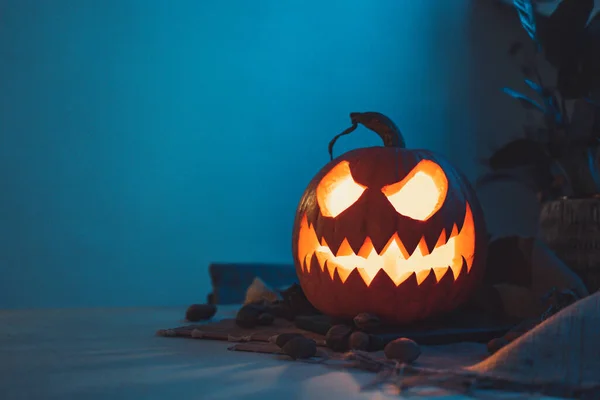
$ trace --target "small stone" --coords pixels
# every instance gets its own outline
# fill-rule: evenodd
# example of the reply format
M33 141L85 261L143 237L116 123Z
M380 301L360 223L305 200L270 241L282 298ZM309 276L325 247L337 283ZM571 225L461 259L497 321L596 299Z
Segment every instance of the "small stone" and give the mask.
M349 345L350 349L355 350L359 350L366 351L369 349L370 339L369 335L366 332L356 331L351 334L349 338Z
M213 317L216 313L217 309L215 305L211 304L194 304L189 306L186 312L186 317L185 315L186 320L192 322L196 322L209 319Z
M248 304L241 307L236 316L236 323L239 327L244 328L254 328L258 323L259 318L263 311L263 307L253 304Z
M286 343L292 339L299 337L304 337L302 334L298 333L283 333L278 335L277 335L270 338L269 341L275 344L279 347L282 348Z
M356 315L353 320L356 327L359 329L367 331L371 330L380 326L380 319L376 316L372 314L366 313L361 313Z
M316 355L317 350L316 341L302 337L296 337L288 341L282 348L282 352L287 355L294 359L305 359L310 358Z
M263 313L259 315L257 322L260 325L266 326L270 325L274 322L275 318L272 314L267 313Z
M348 350L349 346L349 338L352 333L352 328L341 324L332 326L327 333L325 339L327 346L331 349L336 352L344 352Z
M509 342L506 337L499 337L501 338L496 338L489 341L487 345L487 349L490 354L493 354L508 344L509 344Z
M412 363L420 356L421 352L420 346L415 342L407 338L400 338L392 341L387 344L384 349L384 353L386 358L398 361L402 363Z

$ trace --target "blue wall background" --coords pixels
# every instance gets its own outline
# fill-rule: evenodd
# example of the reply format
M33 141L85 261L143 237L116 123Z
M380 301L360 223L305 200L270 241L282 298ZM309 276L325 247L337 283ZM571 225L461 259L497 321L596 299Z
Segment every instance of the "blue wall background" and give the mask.
M210 289L207 266L210 261L291 262L290 235L296 203L310 178L328 159L327 144L333 136L349 126L348 112L373 110L389 114L402 129L410 147L426 147L445 153L472 177L475 173L476 146L469 103L469 0L306 1L82 0L1 0L0 5L0 293L0 308L165 305L182 305L203 300ZM355 147L379 144L375 135L363 129L340 141L336 153Z

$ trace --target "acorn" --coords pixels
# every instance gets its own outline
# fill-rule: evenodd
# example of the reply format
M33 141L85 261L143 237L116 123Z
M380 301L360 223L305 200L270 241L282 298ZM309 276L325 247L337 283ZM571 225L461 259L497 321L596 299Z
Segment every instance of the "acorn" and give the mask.
M263 307L259 306L255 304L248 304L241 307L238 312L236 316L236 323L239 327L244 328L251 328L255 327L258 323L260 315L263 313Z
M277 335L270 338L269 341L276 344L278 347L282 348L286 343L292 339L299 337L304 337L302 334L298 333L283 333L278 335Z
M360 313L354 317L353 321L356 327L359 329L367 331L371 330L380 326L380 319L375 315L368 313Z
M286 343L282 348L282 352L287 355L294 359L305 359L310 358L316 355L317 351L317 346L315 341L301 336L293 338Z
M370 336L366 333L361 331L357 331L352 333L349 337L349 345L350 349L354 350L358 350L367 351L369 348L370 340Z
M274 322L275 318L272 314L268 313L263 313L259 315L257 322L260 325L266 326L270 325Z
M211 304L192 304L187 310L185 315L185 319L191 322L196 322L209 319L213 317L216 313L217 309L215 305Z
M343 352L348 350L349 344L349 338L352 333L352 328L345 325L339 324L340 325L335 325L330 328L325 337L326 345L331 349L336 352Z
M398 361L402 363L412 363L420 356L421 352L420 346L414 341L410 339L406 338L400 338L394 340L390 342L385 346L384 351L385 356L389 359Z

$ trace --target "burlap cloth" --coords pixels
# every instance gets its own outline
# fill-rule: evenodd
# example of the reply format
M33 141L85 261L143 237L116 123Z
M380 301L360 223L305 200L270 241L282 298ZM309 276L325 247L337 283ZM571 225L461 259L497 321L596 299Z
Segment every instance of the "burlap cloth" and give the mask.
M475 373L528 384L559 383L566 386L578 388L600 385L600 291L566 308L485 360L466 369Z

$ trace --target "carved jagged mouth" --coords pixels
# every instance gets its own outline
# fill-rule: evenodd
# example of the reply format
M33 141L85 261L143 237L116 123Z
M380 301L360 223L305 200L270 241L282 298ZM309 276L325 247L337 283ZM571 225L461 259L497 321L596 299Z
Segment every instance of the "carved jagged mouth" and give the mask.
M366 238L357 254L353 250L345 238L335 255L334 255L323 238L320 244L313 226L309 224L306 215L301 219L298 247L298 255L303 271L310 271L311 258L316 254L321 270L326 270L333 280L336 269L342 282L345 282L352 271L356 268L368 287L380 270L384 270L397 287L414 274L416 275L417 283L421 284L433 270L438 282L448 273L452 273L455 281L460 274L465 259L468 273L472 268L475 246L475 230L472 213L467 203L465 217L459 233L456 223L449 236L443 229L434 248L430 253L423 237L413 252L409 254L397 232L392 236L380 254L377 253L370 238Z

